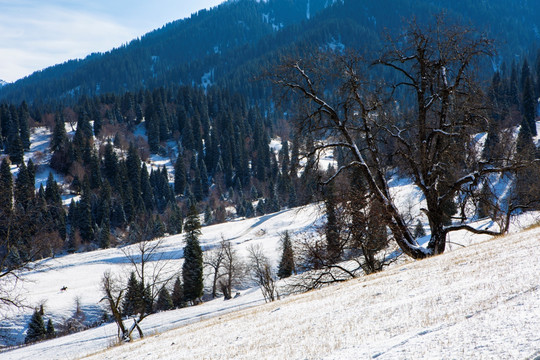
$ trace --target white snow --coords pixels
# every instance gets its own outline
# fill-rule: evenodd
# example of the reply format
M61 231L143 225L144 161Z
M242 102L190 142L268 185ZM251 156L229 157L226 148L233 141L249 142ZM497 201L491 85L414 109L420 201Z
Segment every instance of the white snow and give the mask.
M43 261L39 270L28 272L22 275L24 281L18 291L26 295L26 302L33 307L44 303L46 320L51 316L54 323L58 324L71 317L75 309L75 301L77 297L90 323L101 318L104 304L99 302L103 296L100 290L100 282L104 272L108 271L123 277L126 283L131 268L124 253L131 250L127 246L123 252L121 248L109 249L64 256ZM256 218L235 221L203 228L200 240L204 251L217 245L223 237L234 245L241 257L246 258L248 245L261 244L267 256L273 260L276 267L279 256L279 241L281 232L288 230L293 237L297 232L308 231L321 216L318 205L312 205L305 208L286 210ZM204 314L227 311L263 302L263 298L259 290L243 290L243 295L233 301L226 302L219 300L165 315L161 314L150 316L141 323L146 332L163 331L185 322L190 322ZM1 340L4 344L19 343L24 340L26 326L33 310L28 308L23 314L12 313L11 320L1 323L1 329L5 337ZM107 347L116 331L115 324L91 330L85 335L72 335L77 339L89 336L85 342L86 349L83 345L78 347L79 354L88 353ZM170 260L168 266L170 270L180 270L183 262L183 235L176 235L164 239L158 253ZM53 352L70 357L59 350L60 344L78 340L70 340L64 338L53 340L58 343L50 355L54 359ZM68 291L59 291L64 286L68 287ZM36 344L38 349L46 345ZM20 358L26 358L27 354L23 354ZM33 345L24 349L32 349Z
M167 332L159 332L142 340L104 350L93 348L99 353L87 359L203 359L430 359L434 358L487 359L535 358L540 355L539 348L540 297L538 279L540 267L539 227L506 237L499 237L422 261L411 261L379 273L260 306L227 314L222 312L210 317L204 313L219 303L233 305L242 298L255 297L254 292L229 302L217 301L195 307L155 315L155 322L189 324ZM32 358L63 359L83 357L90 342L94 341L111 346L116 330L108 325L94 330L4 353L8 359Z
M538 327L540 316L540 299L537 279L540 268L540 226L517 234L524 227L538 223L538 213L526 213L519 217L508 237L477 236L463 231L450 234L448 253L431 259L394 266L381 273L261 306L264 302L260 290L243 287L239 298L228 301L218 299L193 307L151 315L141 323L148 338L115 348L116 325L108 324L83 332L0 353L0 358L13 359L74 359L94 353L96 359L144 358L155 359L211 358L218 359L286 358L291 359L355 359L364 358L391 359L414 358L531 358L540 357ZM77 297L88 320L98 320L103 311L99 286L103 273L108 270L126 279L131 269L121 248L62 256L43 261L41 269L23 274L19 289L31 307L44 303L45 319L51 317L56 325L73 315ZM232 243L243 258L249 245L260 244L275 266L279 257L279 234L288 229L293 237L302 231L310 231L321 222L321 210L317 204L256 218L235 221L203 228L201 241L204 251L213 248L224 238ZM421 215L423 196L408 180L395 178L391 183L391 192L400 211L410 213L410 222ZM33 309L10 313L10 320L0 321L1 345L21 343ZM160 253L168 257L171 271L182 268L183 235L164 238ZM40 152L47 154L47 129L33 129L32 150L24 156L38 160ZM152 156L151 164L166 165L171 175L172 164L169 158ZM508 179L493 179L499 195L510 187ZM281 149L281 139L274 139L269 145L275 154ZM334 165L333 155L329 152L320 159ZM495 226L491 221L483 220L473 225L484 227ZM46 180L47 170L43 167L36 177ZM67 285L68 291L59 290Z
M212 67L212 69L204 74L201 78L201 83L202 87L206 90L207 88L213 84L214 74L214 70Z

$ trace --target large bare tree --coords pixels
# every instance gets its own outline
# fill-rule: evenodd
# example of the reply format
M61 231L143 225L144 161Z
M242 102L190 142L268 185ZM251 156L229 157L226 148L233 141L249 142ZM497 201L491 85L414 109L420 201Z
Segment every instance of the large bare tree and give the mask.
M480 234L500 234L506 230L508 221L497 231L478 229L464 222L457 224L448 221L447 205L492 174L513 171L523 165L507 160L496 166L481 159L475 135L486 127L487 113L483 96L476 72L478 63L493 53L493 42L474 29L451 24L442 16L438 16L433 24L422 26L412 21L399 41L390 39L382 55L369 63L354 54L340 55L323 53L306 60L294 60L283 63L273 76L274 83L287 90L288 94L299 95L302 114L297 122L299 133L309 134L317 140L310 154L316 154L330 148L340 148L346 151L350 160L339 168L336 174L326 182L332 181L343 172L356 168L372 197L382 209L381 213L395 240L404 253L414 258L423 258L444 252L448 233L459 230L465 230ZM425 196L426 206L423 210L429 221L431 236L427 247L420 246L393 201L387 181L388 159L409 177ZM374 77L383 75L394 80L389 84L373 81Z

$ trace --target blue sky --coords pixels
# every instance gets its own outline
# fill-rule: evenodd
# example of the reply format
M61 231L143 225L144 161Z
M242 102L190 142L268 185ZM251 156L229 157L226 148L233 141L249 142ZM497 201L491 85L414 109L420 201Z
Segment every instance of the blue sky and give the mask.
M103 52L119 46L154 29L158 28L171 21L188 17L198 10L218 5L225 0L65 0L0 0L0 79L10 82L29 75L33 72L71 59L82 58L93 52Z

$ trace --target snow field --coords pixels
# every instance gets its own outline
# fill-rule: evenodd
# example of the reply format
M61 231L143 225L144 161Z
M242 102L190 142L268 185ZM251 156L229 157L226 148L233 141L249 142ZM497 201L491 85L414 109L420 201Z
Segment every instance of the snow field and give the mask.
M46 319L51 318L56 326L73 315L77 298L89 322L100 320L106 304L100 301L103 296L100 286L104 272L109 271L124 284L133 268L124 253L137 254L137 245L120 248L104 249L43 260L38 270L26 272L23 276L24 282L20 283L19 292L25 295L27 304L34 306L44 305ZM279 242L283 231L288 230L292 233L307 231L321 218L317 204L301 208L286 210L256 218L235 221L201 228L200 242L203 250L210 250L221 242L222 237L231 242L242 260L246 260L249 246L259 244L263 247L265 253L276 267L280 255ZM183 248L185 244L183 233L162 239L162 243L156 256L167 261L167 273L180 271L183 263ZM30 307L22 313L12 313L9 320L0 322L0 327L6 338L1 340L4 345L23 342L27 325L33 311ZM226 302L219 300L206 308L199 306L195 307L194 318L201 312L208 313L225 311L233 306L246 307L263 300L260 291L246 290L252 297L243 295L236 302ZM156 328L160 331L174 327L175 318L152 320L154 315L142 321L143 330L153 332ZM178 316L182 319L191 312L183 310ZM94 352L103 347L102 343L97 349L90 345L88 352ZM114 336L117 330L114 326L107 336ZM59 291L63 286L67 286L67 291ZM148 263L150 270L154 263ZM211 284L207 278L207 287Z
M540 227L506 237L500 237L425 260L394 267L380 273L264 305L192 324L129 344L109 349L87 359L185 359L189 358L214 359L360 359L368 358L387 359L506 359L525 358L535 355L540 349L540 299L538 275L540 271Z

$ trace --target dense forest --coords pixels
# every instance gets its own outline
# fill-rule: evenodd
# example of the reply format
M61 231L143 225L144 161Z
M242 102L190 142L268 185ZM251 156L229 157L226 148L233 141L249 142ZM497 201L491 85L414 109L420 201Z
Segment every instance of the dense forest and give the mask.
M186 209L196 203L205 214L204 223L209 224L224 221L232 216L254 216L277 211L283 206L291 207L308 203L316 196L305 184L315 184L314 174L306 172L298 179L300 143L284 128L278 132L283 135L282 152L276 153L269 146L277 121L264 116L257 107L249 107L244 97L211 87L208 92L193 87L179 87L119 95L110 94L92 98L84 97L74 106L61 108L54 112L34 107L31 112L25 102L18 106L1 105L2 142L7 156L3 156L1 180L2 184L2 233L20 243L21 254L36 248L37 237L53 237L42 256L62 250L75 251L83 247L89 249L114 245L118 241L134 242L180 232ZM59 186L51 174L45 188L34 191L36 166L31 159L25 163L23 155L30 145L29 125L49 127L52 134L47 160L39 166L48 166L64 179ZM170 174L165 166L152 167L149 161L153 153L173 164L174 172ZM62 208L60 193L78 195L67 209ZM16 180L11 173L10 165L18 168ZM14 226L29 223L34 226ZM147 224L143 230L139 224Z
M374 3L369 1L354 1L304 0L300 1L280 0L262 1L243 0L227 2L210 11L201 11L188 19L176 21L141 37L124 46L106 53L93 54L82 60L73 60L41 71L0 89L0 98L17 103L22 101L43 103L72 101L83 95L94 96L109 93L137 92L142 88L152 90L156 88L183 85L216 84L231 91L240 92L252 103L257 101L262 105L269 105L270 88L257 81L245 81L257 77L261 70L270 68L278 63L280 58L307 56L312 50L336 49L340 51L351 49L368 55L380 50L387 34L399 35L405 19L427 19L443 10L460 22L473 24L497 41L499 53L493 60L492 67L499 68L503 61L511 62L515 56L522 60L524 56L534 54L538 40L538 21L533 15L539 12L538 4L531 2L516 3L509 0L485 1L421 1L403 0L398 2L385 0Z
M305 2L281 1L258 2L239 1L226 3L211 11L202 11L190 18L169 24L121 48L47 69L1 89L0 96L11 101L0 105L2 160L2 234L17 242L15 258L32 256L30 249L39 249L42 257L63 250L91 249L181 232L182 218L190 206L195 203L205 215L205 224L220 223L233 216L253 216L303 204L324 197L316 183L320 174L311 171L315 158L307 158L308 164L300 164L300 155L309 153L314 141L308 134L296 133L282 111L292 107L287 97L276 101L269 81L253 80L285 58L316 52L342 54L351 47L363 55L382 47L384 32L393 33L402 25L406 13L434 13L443 8L460 21L474 21L491 36L505 40L503 28L511 28L522 36L504 44L492 63L482 67L486 79L494 73L491 85L485 87L491 101L493 121L483 129L488 132L484 157L496 157L503 130L527 121L520 134L518 152L530 148L535 134L536 99L540 97L540 58L532 51L535 34L516 18L530 16L530 6L511 6L493 29L494 14L500 14L505 2L418 2L402 1L398 3L339 2L311 1L308 13ZM30 150L30 129L39 126L48 127L52 133L50 146L40 167L48 166L62 178L59 185L51 174L45 187L35 191L36 163L24 160L24 152ZM152 154L169 160L173 168L151 166L149 159ZM76 197L68 207L62 206L60 195L70 193ZM270 139L281 139L281 152L269 147ZM507 55L510 48L523 55L519 63ZM206 69L211 69L207 84L199 84ZM337 152L338 167L343 165L343 154ZM38 231L38 224L46 224L46 231ZM42 237L52 237L55 241L43 241ZM34 243L47 243L44 249ZM32 226L13 226L29 222ZM10 171L16 165L15 177Z

